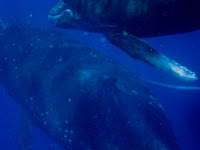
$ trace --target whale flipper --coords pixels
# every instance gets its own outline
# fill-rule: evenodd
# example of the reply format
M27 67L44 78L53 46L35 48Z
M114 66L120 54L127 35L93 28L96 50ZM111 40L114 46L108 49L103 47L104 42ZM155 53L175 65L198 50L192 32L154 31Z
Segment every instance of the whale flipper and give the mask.
M114 34L115 35L107 34L107 36L108 40L114 45L115 45L125 52L131 57L142 60L143 61L159 69L174 75L182 79L187 80L195 80L197 79L197 75L196 77L195 73L183 66L171 59L167 57L153 48L143 41L139 39L135 36L131 35L126 32L122 32L124 33Z

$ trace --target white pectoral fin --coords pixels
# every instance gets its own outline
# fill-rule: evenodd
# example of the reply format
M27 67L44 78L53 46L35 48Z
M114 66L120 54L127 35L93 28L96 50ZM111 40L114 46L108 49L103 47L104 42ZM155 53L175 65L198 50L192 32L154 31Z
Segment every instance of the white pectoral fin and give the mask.
M192 80L190 81L196 80L198 79L195 73L171 59L165 56L150 46L146 43L134 36L127 34L128 33L125 34L121 33L123 34L107 35L108 40L113 44L118 47L125 52L130 56L134 58L139 59L159 69L169 73L178 77L185 80Z
M165 59L164 57L164 62L162 63L166 63L165 66L166 64L166 69L170 69L167 71L169 71L173 74L181 78L181 79L188 80L197 80L198 78L194 72L190 70L176 62L166 57Z

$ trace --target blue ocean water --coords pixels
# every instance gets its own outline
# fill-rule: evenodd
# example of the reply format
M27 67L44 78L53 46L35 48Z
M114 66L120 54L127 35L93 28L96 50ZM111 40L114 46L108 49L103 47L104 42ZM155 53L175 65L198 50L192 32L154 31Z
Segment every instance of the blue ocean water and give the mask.
M159 99L165 109L175 131L182 150L200 150L200 109L200 91L191 91L162 88L154 85L147 85L151 90ZM139 76L145 79L147 79L175 85L196 86L200 86L200 82L198 81L188 83L173 77L165 73L159 71L139 61L130 59L122 52L118 49L114 47L106 41L104 36L100 34L87 33L79 31L65 30L58 29L65 34L75 39L81 40L115 59L126 66ZM186 66L195 72L200 78L200 54L199 50L200 46L200 31L197 31L189 33L162 37L143 39L152 46L169 57ZM0 0L0 16L5 17L11 17L19 19L27 23L39 25L45 27L56 28L50 24L47 19L49 9L55 4L56 0L43 1L39 0L22 0L18 1L14 0ZM20 110L20 106L13 101L7 94L3 87L0 87L0 134L0 150L18 150ZM52 141L41 131L37 128L34 128L33 137L33 149L36 150L51 149L60 150L59 146Z

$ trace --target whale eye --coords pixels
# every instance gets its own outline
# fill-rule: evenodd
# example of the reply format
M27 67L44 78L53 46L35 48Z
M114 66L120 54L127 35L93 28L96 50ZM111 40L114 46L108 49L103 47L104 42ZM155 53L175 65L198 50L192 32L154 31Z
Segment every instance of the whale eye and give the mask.
M73 17L73 13L70 9L66 9L64 12L66 16L71 17Z

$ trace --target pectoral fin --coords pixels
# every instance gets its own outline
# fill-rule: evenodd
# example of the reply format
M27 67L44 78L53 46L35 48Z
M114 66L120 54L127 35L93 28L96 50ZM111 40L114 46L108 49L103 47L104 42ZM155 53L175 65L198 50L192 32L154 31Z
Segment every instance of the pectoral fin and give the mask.
M118 47L125 52L130 56L134 58L139 59L157 68L174 75L182 79L187 80L196 80L198 79L194 72L193 72L185 67L167 57L156 50L141 40L134 36L126 33L122 33L118 34L112 35L107 35L108 40L113 44Z

